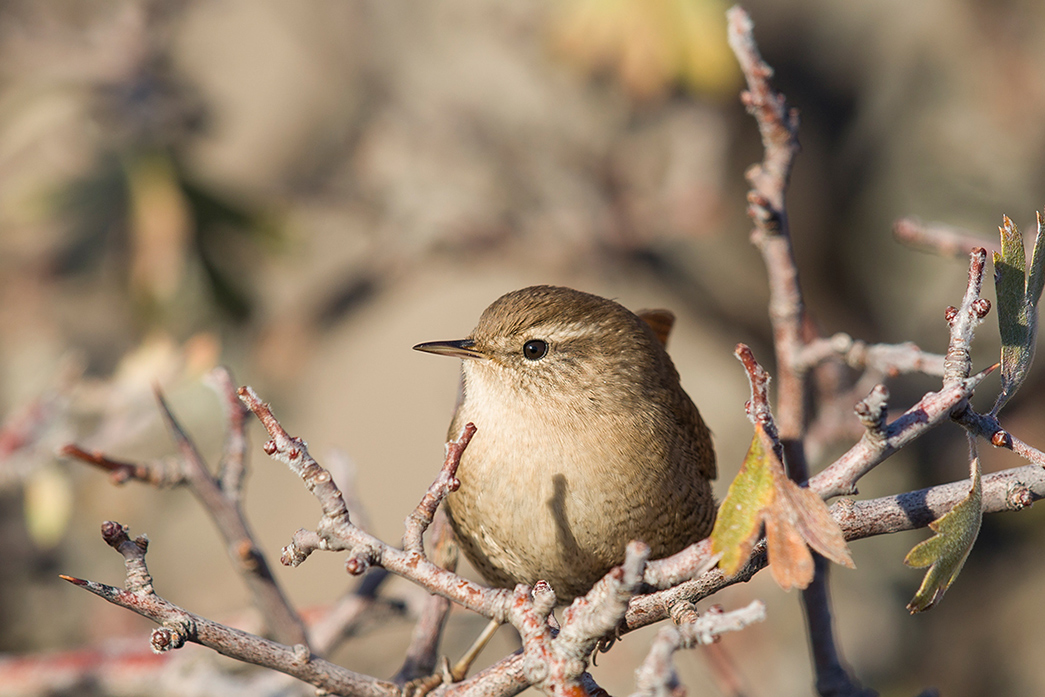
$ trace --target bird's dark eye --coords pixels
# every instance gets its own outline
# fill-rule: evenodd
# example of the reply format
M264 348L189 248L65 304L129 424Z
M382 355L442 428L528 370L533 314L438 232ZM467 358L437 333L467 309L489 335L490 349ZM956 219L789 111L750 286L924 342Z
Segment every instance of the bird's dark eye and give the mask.
M546 342L542 340L537 339L526 342L523 347L523 354L526 359L533 361L538 360L545 356L549 347Z

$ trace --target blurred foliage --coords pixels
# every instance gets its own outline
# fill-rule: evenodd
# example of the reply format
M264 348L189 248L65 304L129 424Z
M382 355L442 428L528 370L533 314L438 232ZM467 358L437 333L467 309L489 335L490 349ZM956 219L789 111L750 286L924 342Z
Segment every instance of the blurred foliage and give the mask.
M197 265L202 271L212 302L230 319L241 322L249 319L253 303L241 266L245 253L228 253L243 244L262 250L278 243L279 232L270 215L233 202L209 187L196 183L175 158L161 151L142 151L120 156L110 151L99 156L95 167L60 190L55 197L56 213L70 224L64 247L57 254L55 268L61 275L87 274L103 266L116 271L125 281L147 325L164 326L170 306L182 301L189 268Z
M552 28L554 43L564 56L591 72L611 72L631 95L639 100L662 96L677 85L697 93L722 97L735 94L739 84L740 72L726 41L725 12L728 5L718 0L566 0L558 10L559 14Z

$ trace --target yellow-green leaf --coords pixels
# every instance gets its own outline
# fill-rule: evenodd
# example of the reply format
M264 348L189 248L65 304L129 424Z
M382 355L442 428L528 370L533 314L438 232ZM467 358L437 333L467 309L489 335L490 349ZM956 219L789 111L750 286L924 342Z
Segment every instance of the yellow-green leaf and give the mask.
M969 493L947 513L931 523L930 528L937 534L915 546L905 558L905 564L917 568L929 567L917 592L906 608L913 613L928 610L941 600L944 594L960 573L978 535L982 518L981 478L979 458L974 456L972 464L971 484Z
M24 491L24 512L27 530L30 537L37 546L43 549L51 549L59 543L67 530L73 507L73 487L66 472L54 465L46 465L34 471L26 479Z
M773 441L760 425L756 425L754 438L740 470L721 505L711 539L713 552L723 554L718 565L727 575L735 573L747 558L765 526L770 569L775 581L786 590L792 587L806 588L813 578L814 566L810 548L833 561L849 567L853 565L843 534L822 500L813 492L798 486L787 477Z
M726 497L721 504L711 537L713 554L723 554L718 564L725 574L732 575L748 557L761 532L762 512L770 503L774 494L769 458L763 449L763 439L759 437L762 429L758 428L740 470L730 486Z
M639 99L663 96L679 83L697 92L719 94L734 93L740 77L735 60L726 42L725 11L728 5L720 0L569 0L555 5L557 12L551 17L551 32L554 43L564 57L588 71L614 73L630 95Z

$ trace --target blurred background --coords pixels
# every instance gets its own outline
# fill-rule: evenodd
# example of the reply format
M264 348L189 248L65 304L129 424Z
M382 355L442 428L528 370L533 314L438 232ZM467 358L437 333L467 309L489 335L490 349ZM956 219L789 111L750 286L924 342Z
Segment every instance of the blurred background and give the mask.
M229 365L239 383L252 385L321 461L345 461L335 475L364 501L373 533L392 543L437 470L456 392L457 363L409 350L420 341L463 338L492 299L535 282L564 284L615 298L630 308L668 307L679 316L669 346L686 386L716 435L722 497L751 439L743 408L749 389L732 347L746 341L772 370L764 266L748 240L743 171L762 156L757 130L739 103L740 75L725 41L725 4L717 0L403 1L147 0L2 0L0 17L0 650L10 657L145 641L150 624L60 581L59 572L121 585L124 565L99 537L99 523L114 519L151 538L149 560L159 594L202 615L245 626L246 594L206 516L187 491L111 485L104 474L56 457L55 449L70 441L126 459L162 458L174 452L151 395L157 384L213 464L221 451L221 405L201 379L217 363ZM1045 198L1045 5L1035 0L926 0L922 2L751 1L756 38L790 104L802 111L801 152L789 192L790 221L808 306L822 328L877 342L913 341L937 353L946 348L945 306L961 301L967 263L902 248L889 231L901 215L942 221L993 241L1003 213L1029 233ZM901 561L925 531L854 543L857 571L834 570L832 584L841 648L859 680L887 695L911 695L933 685L949 696L1045 693L1043 514L1034 510L989 517L964 572L938 609L912 618L904 608L922 578ZM277 566L278 553L296 529L315 525L320 511L294 475L262 454L256 426L245 509L295 606L315 609L337 598L351 582L338 555L316 555L297 570ZM798 595L782 593L765 574L714 598L728 609L759 596L769 604L769 621L721 642L749 695L802 695L814 692ZM966 444L958 428L945 425L867 477L860 496L883 495L966 477ZM383 623L333 656L349 668L388 678L400 665L412 623L403 618ZM124 678L90 685L42 681L0 685L0 694L140 694L189 694L173 681ZM1003 424L1032 445L1045 446L1044 372L1038 369L1003 413ZM628 693L652 634L629 635L593 672L612 693ZM681 677L695 694L721 693L699 652L677 656ZM893 410L903 410L939 383L924 376L890 381ZM463 611L451 615L445 647L454 655L485 623ZM974 359L981 368L997 360L997 329L992 315L977 336ZM987 471L1019 466L1015 455L986 450ZM220 660L192 645L175 656L182 664ZM415 602L424 593L394 581L383 591ZM514 649L509 630L502 630L487 662ZM989 408L998 385L991 377L976 403Z

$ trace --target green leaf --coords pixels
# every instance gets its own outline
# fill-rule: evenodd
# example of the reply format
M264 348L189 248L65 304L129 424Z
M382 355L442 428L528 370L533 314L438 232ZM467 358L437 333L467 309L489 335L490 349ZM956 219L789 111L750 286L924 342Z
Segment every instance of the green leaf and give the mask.
M738 474L721 505L711 537L713 553L721 553L720 567L727 576L735 573L746 560L765 526L770 569L775 581L785 590L795 587L804 588L813 580L814 565L810 548L836 563L852 568L853 564L842 531L831 517L826 505L815 493L794 483L786 475L775 444L761 425L757 425L753 441Z
M1037 233L1030 268L1027 268L1023 240L1017 228L1007 216L1003 216L1003 225L999 228L1001 240L1001 252L993 254L1000 335L1001 339L1001 390L991 414L996 415L1002 407L1016 392L1027 376L1033 357L1036 340L1037 307L1045 280L1045 240L1042 218L1039 213Z
M913 613L929 610L938 603L960 572L978 535L982 518L981 476L979 457L974 457L972 461L971 485L969 493L947 513L931 523L930 528L937 534L913 547L904 560L905 564L917 568L929 567L916 594L907 606L908 610Z
M1031 267L1027 284L1027 295L1028 301L1035 305L1040 300L1045 282L1045 249L1045 222L1041 212L1036 212L1037 229L1035 242L1032 255Z

